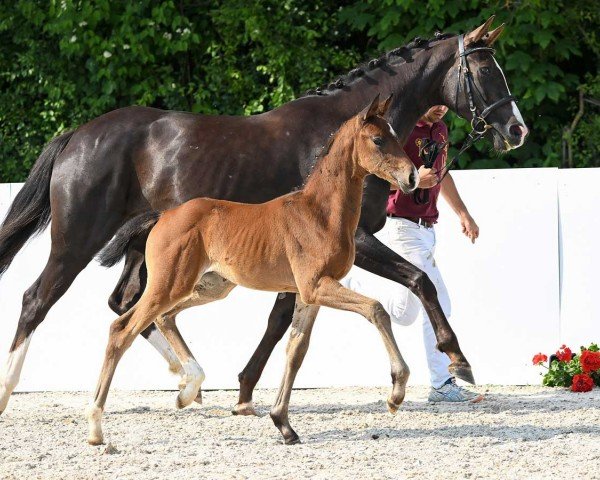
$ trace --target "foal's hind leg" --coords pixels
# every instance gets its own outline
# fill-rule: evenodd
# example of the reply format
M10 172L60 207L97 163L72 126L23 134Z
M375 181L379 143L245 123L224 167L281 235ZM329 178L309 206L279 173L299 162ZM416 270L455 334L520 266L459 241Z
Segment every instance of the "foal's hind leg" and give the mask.
M212 271L203 276L195 287L193 294L170 311L160 317L155 322L182 366L183 371L177 403L178 408L182 408L190 404L192 400L202 404L200 385L196 385L190 380L196 378L194 374L190 375L188 365L197 363L176 326L176 316L182 311L193 306L203 305L226 297L236 285ZM204 378L203 372L200 384ZM197 397L190 397L192 393Z
M109 306L117 315L122 315L132 308L137 302L145 289L147 278L147 271L145 261L145 249L147 234L133 238L128 246L122 273L108 301ZM182 376L184 375L183 368L176 354L155 324L153 323L144 330L141 334L161 355L167 362L172 373Z
M300 295L296 295L296 301L290 336L286 351L287 357L285 371L276 402L271 410L270 415L275 425L280 431L284 438L285 443L289 445L299 443L300 441L298 436L289 423L288 413L292 387L297 373L302 363L309 346L310 337L312 330L319 308L317 305L307 305L302 302Z

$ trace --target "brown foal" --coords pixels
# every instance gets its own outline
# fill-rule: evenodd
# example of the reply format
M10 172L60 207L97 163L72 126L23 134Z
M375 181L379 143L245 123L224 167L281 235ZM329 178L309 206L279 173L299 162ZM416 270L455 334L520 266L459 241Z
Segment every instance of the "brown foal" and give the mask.
M111 381L118 362L140 332L157 319L157 325L175 351L185 370L184 384L177 398L177 407L187 406L194 400L204 378L204 373L174 329L168 313L179 309L195 295L203 282L222 283L219 298L227 295L236 284L260 290L296 293L296 306L287 352L287 364L277 399L270 415L288 445L300 441L288 421L288 407L294 379L306 353L313 324L320 305L359 313L375 325L381 335L390 359L393 388L387 403L390 412L395 413L404 398L409 371L394 340L389 316L379 302L342 287L338 281L351 269L355 254L354 239L360 213L364 177L372 173L408 192L416 189L419 174L404 152L393 129L382 117L387 110L391 99L379 104L379 95L368 107L342 125L329 144L327 153L319 161L303 189L262 204L245 204L202 198L189 201L162 214L150 234L146 246L148 282L140 301L111 325L107 349L94 400L88 409L89 444L103 443L101 418Z

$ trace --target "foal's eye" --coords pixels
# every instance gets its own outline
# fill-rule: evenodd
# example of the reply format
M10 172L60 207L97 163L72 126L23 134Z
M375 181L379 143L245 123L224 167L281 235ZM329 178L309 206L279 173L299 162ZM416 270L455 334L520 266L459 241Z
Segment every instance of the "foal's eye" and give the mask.
M483 76L484 75L489 75L491 73L491 69L488 67L482 67L479 69Z
M381 137L374 137L373 139L373 143L379 147L383 145L384 143L384 139Z

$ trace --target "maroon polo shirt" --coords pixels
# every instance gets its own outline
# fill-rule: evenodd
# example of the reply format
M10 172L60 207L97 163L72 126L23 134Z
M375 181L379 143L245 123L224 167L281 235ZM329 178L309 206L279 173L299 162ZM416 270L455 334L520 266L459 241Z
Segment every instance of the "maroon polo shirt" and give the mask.
M387 209L387 213L402 217L417 217L431 223L436 223L439 215L437 207L437 200L441 187L439 184L429 189L429 201L424 205L417 204L414 200L413 193L408 194L404 194L399 190L391 191L388 200ZM448 133L447 127L443 121L432 124L431 126L423 122L418 122L406 142L404 148L405 152L417 168L421 167L423 163L419 155L419 151L423 138L429 138L439 143L447 141ZM446 163L447 153L447 146L438 154L433 167L436 171L440 171Z

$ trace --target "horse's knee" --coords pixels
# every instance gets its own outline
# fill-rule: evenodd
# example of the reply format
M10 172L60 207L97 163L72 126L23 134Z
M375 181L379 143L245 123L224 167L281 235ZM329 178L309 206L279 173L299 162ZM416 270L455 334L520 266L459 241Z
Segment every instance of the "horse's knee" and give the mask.
M435 286L431 280L425 272L421 270L416 270L411 276L408 285L408 287L412 293L416 295L419 298L423 298L429 296L427 295L436 294Z

